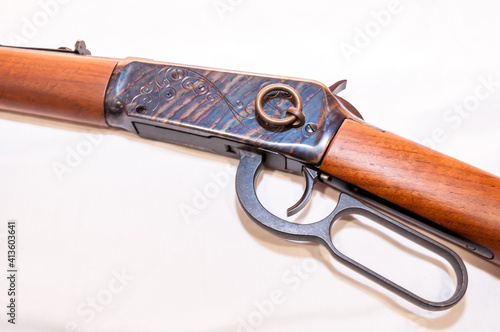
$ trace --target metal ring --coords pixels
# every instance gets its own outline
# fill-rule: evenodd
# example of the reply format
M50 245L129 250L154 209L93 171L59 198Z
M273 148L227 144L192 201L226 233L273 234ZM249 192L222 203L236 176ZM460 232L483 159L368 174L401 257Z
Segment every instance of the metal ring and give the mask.
M295 89L288 85L278 83L268 85L261 89L257 95L255 103L256 113L263 121L270 125L281 126L301 126L305 121L305 116L302 110L303 103L299 94ZM288 93L292 96L292 100L294 107L290 107L287 109L285 118L272 118L264 112L263 107L264 98L270 91L283 91Z

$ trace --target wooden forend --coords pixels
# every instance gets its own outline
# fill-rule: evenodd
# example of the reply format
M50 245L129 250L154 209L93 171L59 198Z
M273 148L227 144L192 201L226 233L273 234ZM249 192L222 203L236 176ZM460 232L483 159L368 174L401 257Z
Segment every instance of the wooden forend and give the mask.
M341 179L430 220L490 249L494 254L493 262L500 266L500 178L440 153L388 132L384 132L368 125L350 120L346 120L330 145L320 167L322 171Z
M49 117L89 124L100 126L107 126L104 116L104 101L107 85L117 61L109 59L77 55L71 55L48 51L35 51L4 47L0 47L0 105L0 109Z

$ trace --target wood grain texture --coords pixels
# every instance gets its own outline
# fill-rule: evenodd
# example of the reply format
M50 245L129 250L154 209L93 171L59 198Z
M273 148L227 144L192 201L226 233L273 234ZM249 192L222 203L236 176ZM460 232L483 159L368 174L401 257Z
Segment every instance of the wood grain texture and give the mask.
M368 125L350 120L346 120L332 142L321 165L321 170L424 217L490 249L494 254L493 262L500 266L500 178L440 153L388 132L384 132Z
M72 121L100 126L107 126L104 116L104 100L107 85L117 61L109 59L76 55L61 54L57 52L37 51L0 47L0 95L0 108L4 110L26 113Z

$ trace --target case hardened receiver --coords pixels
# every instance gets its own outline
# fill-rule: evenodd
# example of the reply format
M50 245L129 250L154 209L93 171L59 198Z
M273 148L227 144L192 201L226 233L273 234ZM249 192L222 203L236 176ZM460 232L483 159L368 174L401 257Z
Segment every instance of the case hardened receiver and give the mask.
M291 240L306 241L318 243L326 247L333 257L357 272L414 304L425 309L435 311L448 309L454 305L464 296L467 286L467 272L463 261L451 250L428 237L382 214L344 193L340 195L338 203L334 210L325 219L309 224L295 224L282 219L274 215L265 209L258 200L255 189L255 182L262 167L262 155L250 151L240 150L240 162L236 177L236 189L239 200L244 210L252 220L272 233L283 238ZM386 228L423 247L441 257L451 265L456 277L456 288L452 296L446 300L438 302L425 299L398 285L338 251L332 242L330 233L333 224L343 216L357 214L368 218Z

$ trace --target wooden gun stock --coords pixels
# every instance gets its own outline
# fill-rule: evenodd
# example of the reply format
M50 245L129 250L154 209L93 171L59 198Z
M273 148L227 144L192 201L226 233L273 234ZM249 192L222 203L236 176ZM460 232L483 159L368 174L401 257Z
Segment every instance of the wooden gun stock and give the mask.
M64 53L41 51L28 51L5 47L0 47L0 109L55 118L99 126L107 126L104 115L104 100L107 86L111 75L118 61L112 59L64 54Z
M489 249L493 254L492 261L500 266L500 178L452 158L391 133L382 131L365 124L350 120L346 120L333 140L320 167L322 171L339 178L403 208L415 213Z

